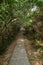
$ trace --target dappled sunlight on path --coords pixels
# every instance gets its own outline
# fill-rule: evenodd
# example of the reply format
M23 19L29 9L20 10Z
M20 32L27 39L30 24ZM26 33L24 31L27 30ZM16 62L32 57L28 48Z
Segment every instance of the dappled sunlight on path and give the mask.
M30 65L30 63L29 63L27 55L25 50L24 43L24 39L20 38L22 39L18 38L20 39L17 39L17 44L15 48L11 58L8 65Z

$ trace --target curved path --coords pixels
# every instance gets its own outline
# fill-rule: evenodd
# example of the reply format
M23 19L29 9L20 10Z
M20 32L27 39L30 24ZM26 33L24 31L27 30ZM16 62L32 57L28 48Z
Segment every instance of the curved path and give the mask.
M11 58L8 65L30 65L26 52L24 45L24 40L21 34L21 32L18 36L20 37L17 39L17 44L14 50Z

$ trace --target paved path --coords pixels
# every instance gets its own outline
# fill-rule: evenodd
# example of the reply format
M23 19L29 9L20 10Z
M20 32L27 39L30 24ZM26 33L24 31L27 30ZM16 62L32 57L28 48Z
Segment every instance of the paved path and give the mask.
M17 42L17 44L15 48L11 58L8 65L30 65L27 55L25 50L24 43L24 39L18 39Z

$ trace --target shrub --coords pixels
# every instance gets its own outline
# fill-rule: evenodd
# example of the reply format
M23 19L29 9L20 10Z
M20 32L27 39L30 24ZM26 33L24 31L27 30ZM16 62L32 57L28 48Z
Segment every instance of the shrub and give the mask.
M25 33L24 33L27 37L27 38L31 39L35 39L35 35L36 31L34 29L32 25L28 25L30 26L26 26L25 29Z
M0 45L0 54L3 54L5 52L8 45L11 44L11 43L14 39L18 32L19 32L21 24L19 23L21 22L16 21L15 23L13 22L7 25L7 28L4 28L3 33L2 31L2 35L1 38L2 36L2 41L0 41L1 42ZM1 40L1 39L0 38L0 40Z

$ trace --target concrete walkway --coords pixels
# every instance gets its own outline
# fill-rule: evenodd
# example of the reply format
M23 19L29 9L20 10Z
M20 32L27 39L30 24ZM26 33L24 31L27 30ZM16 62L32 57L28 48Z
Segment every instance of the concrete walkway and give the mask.
M11 58L8 65L30 65L27 55L25 50L24 43L24 39L18 39L17 42L17 44L15 48Z

